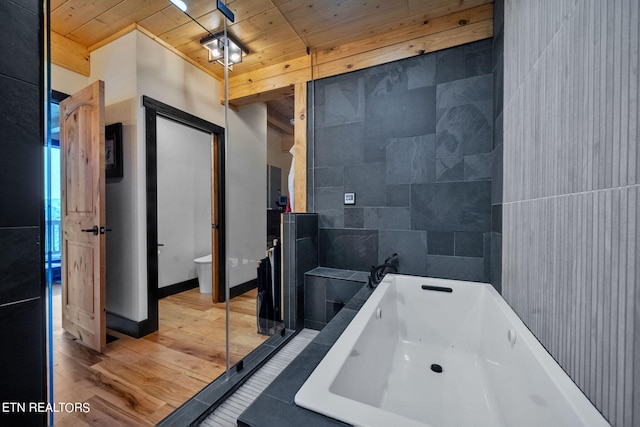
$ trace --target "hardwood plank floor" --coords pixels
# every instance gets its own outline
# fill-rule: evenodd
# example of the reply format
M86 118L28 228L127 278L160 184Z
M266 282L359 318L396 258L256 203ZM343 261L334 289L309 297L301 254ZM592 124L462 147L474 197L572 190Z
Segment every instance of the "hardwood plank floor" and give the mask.
M118 339L108 344L102 355L76 342L73 337L61 329L61 302L59 292L54 285L53 315L54 381L54 402L88 402L91 409L88 413L56 413L54 421L57 426L139 426L154 425L224 372L226 364L225 357L225 304L212 304L210 295L201 295L197 288L161 299L159 303L159 331L138 340L111 330L107 332ZM257 334L255 313L256 289L231 299L229 329L231 338L229 352L230 364L234 364L269 337Z

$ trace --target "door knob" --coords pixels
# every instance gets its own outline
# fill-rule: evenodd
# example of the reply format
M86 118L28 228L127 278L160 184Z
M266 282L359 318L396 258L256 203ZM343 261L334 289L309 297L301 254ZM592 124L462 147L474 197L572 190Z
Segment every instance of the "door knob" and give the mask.
M92 235L98 235L99 233L99 229L97 225L95 225L90 229L81 229L82 232L90 232L94 234Z

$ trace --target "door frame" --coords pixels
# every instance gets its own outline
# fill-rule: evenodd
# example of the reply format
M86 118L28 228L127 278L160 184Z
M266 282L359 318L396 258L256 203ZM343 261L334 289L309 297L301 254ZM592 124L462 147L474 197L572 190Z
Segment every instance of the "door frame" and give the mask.
M159 325L158 314L158 250L157 185L157 117L161 117L210 134L218 140L217 164L212 166L218 170L218 182L217 189L212 188L212 195L217 193L218 219L218 244L216 250L218 261L218 293L220 301L224 301L226 277L225 226L224 208L225 202L224 128L144 95L141 101L145 109L146 168L147 242L147 297L148 317L143 335L156 331Z

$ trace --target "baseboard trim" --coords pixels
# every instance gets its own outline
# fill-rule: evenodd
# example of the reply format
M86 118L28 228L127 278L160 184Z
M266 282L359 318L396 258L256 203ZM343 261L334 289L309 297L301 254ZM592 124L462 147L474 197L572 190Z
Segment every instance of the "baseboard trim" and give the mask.
M138 322L107 311L106 316L106 327L108 328L135 338L140 338L153 332L154 332L150 326L148 319Z
M192 289L198 287L199 283L197 277L192 279L164 287L158 288L158 299L164 298L172 295Z
M257 278L256 278L238 285L231 288L230 289L230 297L231 299L257 287Z

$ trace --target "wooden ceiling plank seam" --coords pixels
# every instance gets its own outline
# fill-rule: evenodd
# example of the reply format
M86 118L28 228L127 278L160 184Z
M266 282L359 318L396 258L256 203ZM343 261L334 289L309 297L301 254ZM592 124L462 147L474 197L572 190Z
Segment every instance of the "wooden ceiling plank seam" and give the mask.
M313 73L316 78L323 78L358 70L381 64L387 63L410 57L443 49L492 37L493 25L493 20L484 20L479 22L406 41L374 50L368 51L322 64L316 65Z
M331 27L331 30L319 31L305 34L305 39L310 45L314 46L316 51L325 49L331 47L339 46L376 35L382 35L395 30L395 27L401 28L413 23L429 21L461 11L471 9L478 6L486 5L488 0L473 0L472 2L460 3L456 10L444 14L444 8L439 14L432 11L425 11L422 13L410 13L403 17L396 19L390 14L367 17L363 17L360 21L348 26ZM492 10L492 2L490 5Z
M343 58L357 53L361 53L413 39L460 27L460 22L464 21L466 25L493 18L492 5L485 5L453 13L454 14L443 16L415 26L403 28L386 34L383 36L375 36L361 41L344 44L337 48L319 51L316 52L317 56L317 64L321 64Z
M167 1L151 0L125 0L104 12L82 27L72 32L72 36L84 38L86 45L92 45L99 42L103 39L127 27L133 23L137 23L146 18L167 7L173 7Z
M67 36L79 28L85 25L89 22L94 19L105 11L127 0L93 0L89 2L86 0L69 0L50 12L51 17L50 20L52 30L62 35ZM76 41L82 44L80 41Z

